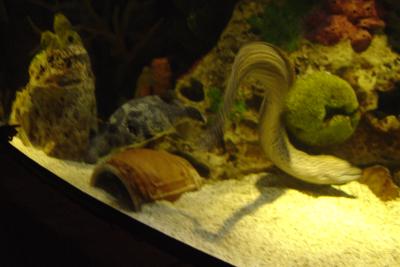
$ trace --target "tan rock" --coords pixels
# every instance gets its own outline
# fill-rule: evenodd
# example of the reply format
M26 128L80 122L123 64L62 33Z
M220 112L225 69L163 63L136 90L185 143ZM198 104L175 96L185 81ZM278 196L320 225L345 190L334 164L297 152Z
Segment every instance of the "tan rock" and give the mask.
M400 188L394 184L393 179L389 170L383 166L375 165L375 166L367 168L363 172L363 176L359 181L364 184L368 185L368 186L373 193L382 200L386 201L400 198Z
M12 107L12 112L10 118L10 123L21 125L19 135L25 145L32 145L41 149L48 155L66 159L78 160L82 159L88 146L89 135L97 130L97 115L94 78L88 53L82 44L79 35L70 29L59 29L56 25L60 20L67 21L63 15L57 14L55 20L55 27L60 31L55 33L47 32L43 33L42 38L43 50L36 55L32 61L29 68L30 81L17 95Z

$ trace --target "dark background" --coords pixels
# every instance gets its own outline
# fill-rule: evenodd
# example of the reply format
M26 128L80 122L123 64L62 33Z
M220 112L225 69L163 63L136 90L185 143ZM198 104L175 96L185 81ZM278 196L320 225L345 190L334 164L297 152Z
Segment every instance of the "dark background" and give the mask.
M213 47L231 15L236 0L122 0L0 0L0 33L1 37L0 88L0 104L5 110L4 115L0 114L5 119L16 91L27 83L29 62L39 49L40 32L52 29L53 15L59 11L66 16L81 36L90 55L94 73L96 77L96 93L100 118L106 118L125 100L133 97L137 78L144 66L149 64L152 59L158 57L166 57L170 61L174 80L187 71L191 65Z
M223 266L227 264L173 239L149 227L126 216L83 193L38 165L3 140L0 140L0 166L1 170L0 181L0 266L41 266L101 266L164 266L168 267L189 266Z

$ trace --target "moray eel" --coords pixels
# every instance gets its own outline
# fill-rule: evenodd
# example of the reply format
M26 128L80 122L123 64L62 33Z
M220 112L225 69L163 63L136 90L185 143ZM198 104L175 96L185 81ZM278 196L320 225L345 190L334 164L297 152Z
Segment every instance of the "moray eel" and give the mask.
M285 103L285 98L292 85L295 78L293 69L286 55L279 49L267 43L259 42L255 42L243 46L238 53L235 58L224 95L224 99L223 106L218 115L215 129L218 137L222 134L224 123L234 102L235 97L242 81L249 76L255 77L263 83L266 89L263 103L261 107L259 118L259 137L262 148L269 159L279 168L285 172L296 178L310 183L319 184L342 184L360 178L362 171L345 160L329 155L310 155L295 148L291 143L289 139L282 119Z

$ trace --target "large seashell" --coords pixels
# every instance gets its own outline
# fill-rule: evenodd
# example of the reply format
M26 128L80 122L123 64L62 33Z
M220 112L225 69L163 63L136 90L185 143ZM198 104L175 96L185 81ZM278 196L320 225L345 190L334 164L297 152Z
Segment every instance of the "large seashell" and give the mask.
M130 148L118 153L115 153L104 162L98 165L95 169L91 179L92 186L98 186L101 181L101 177L107 174L111 174L120 180L128 192L133 205L134 210L140 210L142 203L163 199L172 201L177 199L182 193L200 188L203 180L189 162L182 158L164 151L160 151L148 149L138 149Z

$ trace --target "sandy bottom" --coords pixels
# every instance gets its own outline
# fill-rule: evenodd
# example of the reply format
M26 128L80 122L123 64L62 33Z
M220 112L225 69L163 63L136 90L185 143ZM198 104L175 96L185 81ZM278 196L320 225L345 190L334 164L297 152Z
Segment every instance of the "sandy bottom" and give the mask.
M79 189L127 215L190 245L237 266L400 266L400 200L383 202L372 193L366 185L355 182L340 186L309 186L295 181L278 172L270 173L253 174L238 180L228 180L206 185L196 192L186 193L175 203L163 201L145 205L142 211L137 213L122 208L111 195L100 189L89 186L89 181L94 165L58 160L47 156L42 152L24 145L15 137L12 144L35 161Z

